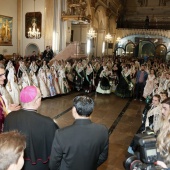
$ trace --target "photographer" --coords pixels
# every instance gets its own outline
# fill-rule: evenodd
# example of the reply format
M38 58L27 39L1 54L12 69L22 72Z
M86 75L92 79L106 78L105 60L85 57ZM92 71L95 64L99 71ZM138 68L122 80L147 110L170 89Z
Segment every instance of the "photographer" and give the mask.
M160 169L170 167L170 98L166 98L161 104L162 104L161 111L160 111L157 124L159 125L159 129L158 127L156 135L152 133L153 134L149 133L152 131L146 129L145 133L140 133L136 134L133 140L133 145L134 143L135 148L133 147L134 152L135 150L135 155L128 158L125 162L125 168L127 168L133 165L133 167L141 167L138 169L151 168L151 167L154 169L158 168ZM153 105L154 101L152 101Z
M159 130L161 126L161 116L162 118L161 114L162 104L160 102L161 98L160 95L156 94L155 96L154 94L152 101L152 105L150 109L147 114L145 124L145 128L149 127L151 127L149 128L153 130L156 135Z
M147 130L145 129L150 129L154 131L155 133L155 135L158 131L161 125L161 110L160 95L156 94L157 95L154 95L152 99L152 103L146 105L142 114L142 124L139 128L136 134L142 133L143 132ZM137 146L136 145L134 142L134 139L133 139L128 149L128 151L130 154L134 154L134 150L135 151Z

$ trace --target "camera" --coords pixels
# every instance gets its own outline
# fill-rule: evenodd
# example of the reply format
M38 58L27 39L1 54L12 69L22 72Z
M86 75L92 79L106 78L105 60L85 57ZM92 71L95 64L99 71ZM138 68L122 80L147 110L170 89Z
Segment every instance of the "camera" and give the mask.
M156 138L154 134L149 134L146 132L142 134L136 134L134 138L134 142L137 147L136 146L135 154L132 156L128 158L124 161L124 168L127 170L162 170L163 168L159 166L157 166L153 163L157 161L157 155L156 142Z

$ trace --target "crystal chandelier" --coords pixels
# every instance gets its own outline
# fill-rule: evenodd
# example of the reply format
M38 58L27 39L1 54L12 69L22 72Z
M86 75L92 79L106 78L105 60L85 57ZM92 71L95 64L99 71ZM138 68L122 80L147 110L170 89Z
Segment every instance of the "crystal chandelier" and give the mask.
M110 33L108 33L105 37L106 42L107 41L111 41L112 37Z
M34 1L34 16L31 22L32 28L30 26L28 33L28 38L37 39L41 38L40 37L40 33L41 35L39 28L37 28L37 25L36 20L37 20L35 16L35 0Z
M88 32L87 34L87 38L92 39L92 38L96 38L97 36L97 34L93 28L91 27Z
M118 42L122 39L120 37L117 37L116 41Z

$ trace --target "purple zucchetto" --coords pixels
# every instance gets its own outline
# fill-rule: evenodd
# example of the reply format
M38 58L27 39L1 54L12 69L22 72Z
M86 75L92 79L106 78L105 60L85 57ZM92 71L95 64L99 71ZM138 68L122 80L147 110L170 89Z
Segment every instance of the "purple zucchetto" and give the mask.
M24 88L23 88L20 93L20 101L23 103L28 103L34 100L37 95L38 92L36 87L34 86L28 86Z

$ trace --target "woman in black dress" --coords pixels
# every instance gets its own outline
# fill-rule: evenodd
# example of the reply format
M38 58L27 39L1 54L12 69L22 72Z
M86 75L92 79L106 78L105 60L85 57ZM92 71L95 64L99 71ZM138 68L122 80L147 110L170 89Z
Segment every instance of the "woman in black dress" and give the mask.
M120 75L119 82L116 89L115 94L120 97L124 98L127 97L132 97L132 95L133 87L130 88L130 85L133 86L131 80L131 74L130 65L126 64L124 68L122 70Z

